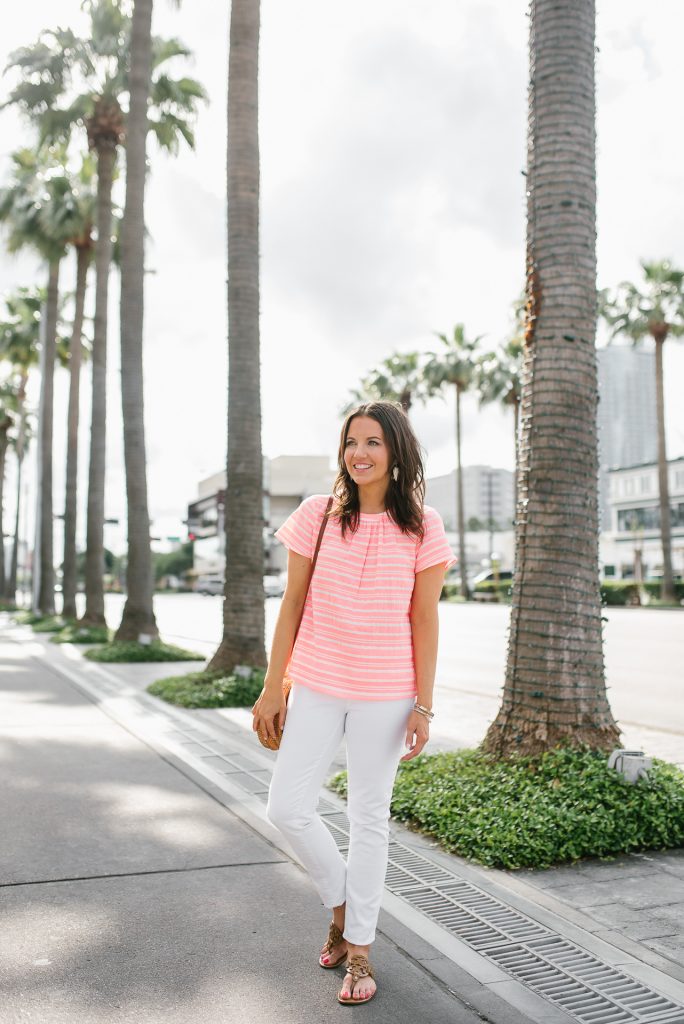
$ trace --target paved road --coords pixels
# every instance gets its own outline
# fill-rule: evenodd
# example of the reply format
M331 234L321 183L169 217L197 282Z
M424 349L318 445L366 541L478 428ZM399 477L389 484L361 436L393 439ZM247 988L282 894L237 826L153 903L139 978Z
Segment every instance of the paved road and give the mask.
M623 741L627 747L637 747L684 764L684 613L672 610L614 608L606 610L605 635L606 671L612 708L623 729ZM440 652L437 675L436 695L440 706L440 723L433 728L433 746L471 745L479 742L498 707L505 666L509 608L501 605L476 605L440 604ZM155 603L159 625L166 639L189 646L206 656L214 652L221 630L221 598L192 595L157 595ZM267 642L269 646L280 603L279 598L266 601ZM116 626L120 618L123 597L107 595L109 623Z

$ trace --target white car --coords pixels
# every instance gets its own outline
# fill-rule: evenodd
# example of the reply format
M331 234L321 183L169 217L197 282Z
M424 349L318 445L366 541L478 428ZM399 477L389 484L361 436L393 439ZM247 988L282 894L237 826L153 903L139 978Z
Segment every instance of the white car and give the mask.
M277 575L266 575L263 577L264 587L264 592L266 597L282 597L284 593L285 587L281 576Z

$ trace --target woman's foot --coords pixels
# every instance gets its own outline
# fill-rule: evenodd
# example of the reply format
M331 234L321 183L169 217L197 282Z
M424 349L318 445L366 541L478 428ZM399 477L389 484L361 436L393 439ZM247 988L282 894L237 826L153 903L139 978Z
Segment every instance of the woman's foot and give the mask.
M377 990L377 986L372 976L372 968L368 961L368 953L369 947L360 947L349 944L349 957L347 965L349 969L345 975L343 983L338 995L338 1000L344 1002L364 1002L370 1000Z
M348 951L348 945L342 934L342 929L334 920L330 923L328 938L321 951L319 962L320 966L330 969L338 966L346 960Z

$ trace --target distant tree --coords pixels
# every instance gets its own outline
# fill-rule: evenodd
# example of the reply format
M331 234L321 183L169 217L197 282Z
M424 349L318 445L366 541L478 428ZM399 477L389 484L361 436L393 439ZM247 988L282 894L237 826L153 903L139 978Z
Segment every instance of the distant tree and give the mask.
M359 388L352 391L352 399L340 410L344 416L360 402L383 400L399 402L408 416L415 397L424 398L424 381L421 365L421 355L415 351L407 353L396 353L381 362L379 366L362 379Z
M456 398L456 452L457 456L456 495L459 547L460 591L467 599L470 595L467 577L467 570L465 548L465 528L462 462L461 399L463 394L470 390L475 380L477 354L481 336L471 340L466 337L464 324L457 324L450 337L444 334L437 335L445 347L437 353L429 352L423 371L427 395L439 395L444 398L447 386L453 385Z
M9 65L22 76L6 103L18 106L37 127L41 140L69 139L77 126L85 129L89 147L97 156L97 197L95 267L96 280L92 372L91 439L88 493L86 603L83 623L99 625L105 624L103 580L104 554L104 486L105 482L107 337L109 272L112 259L112 191L118 150L123 144L126 127L126 99L130 96L129 73L131 18L119 0L85 0L84 6L90 17L90 32L82 39L72 31L60 29L43 32L37 43L13 52ZM163 68L167 61L190 53L178 40L155 40L152 89L153 103L147 124L163 148L175 153L181 139L193 144L187 116L195 111L197 100L205 95L199 83L189 78L171 78Z
M30 369L38 363L39 349L40 315L46 297L44 289L20 288L5 298L6 313L0 324L0 360L8 362L17 381L16 399L17 403L16 413L17 429L14 445L17 463L15 513L10 571L6 576L4 596L12 601L16 599L23 464L30 434L27 421L26 392Z
M45 615L54 614L53 513L52 474L54 366L56 348L59 305L59 269L69 240L78 231L78 216L71 177L62 164L62 152L42 146L34 150L26 148L12 154L13 173L10 182L0 192L0 220L8 228L8 247L11 253L25 247L33 248L48 265L48 275L41 355L41 390L39 407L40 463L38 512L39 524L39 585L34 590L34 608Z
M656 400L658 451L658 472L661 536L663 558L662 599L675 602L675 593L672 563L671 519L666 442L664 398L663 347L668 337L678 338L684 336L684 272L675 268L668 261L640 263L645 276L640 288L630 282L622 282L612 295L607 289L600 293L599 308L611 331L611 338L624 333L636 345L651 337L655 346Z

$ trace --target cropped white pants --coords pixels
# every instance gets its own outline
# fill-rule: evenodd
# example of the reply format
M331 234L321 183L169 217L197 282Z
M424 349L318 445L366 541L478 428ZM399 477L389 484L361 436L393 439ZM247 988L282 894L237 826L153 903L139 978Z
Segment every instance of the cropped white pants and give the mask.
M267 810L268 819L284 834L312 879L324 905L330 909L346 902L344 937L354 945L368 945L374 941L386 871L389 836L389 807L399 760L405 751L406 727L415 697L386 700L363 700L335 697L295 683L290 694L284 730L271 782ZM350 841L346 863L316 810L319 793L343 734L346 738L348 781L348 815L350 826Z

